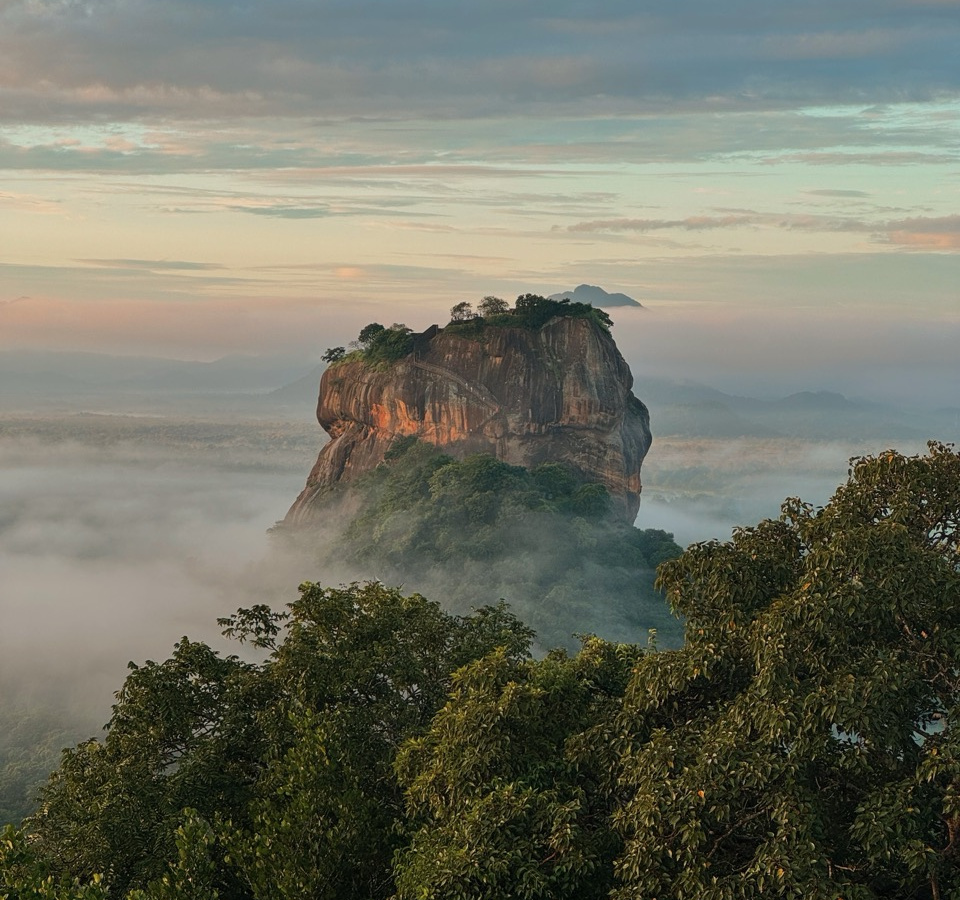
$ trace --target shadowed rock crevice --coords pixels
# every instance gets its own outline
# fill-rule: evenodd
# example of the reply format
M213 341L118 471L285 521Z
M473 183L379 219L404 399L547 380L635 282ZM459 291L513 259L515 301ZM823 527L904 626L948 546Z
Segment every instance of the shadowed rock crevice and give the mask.
M434 327L415 337L410 355L386 367L373 366L359 358L330 365L321 378L317 417L332 439L323 448L304 489L286 516L285 525L307 525L319 515L316 503L332 485L351 480L380 464L395 438L414 436L459 459L475 453L490 453L507 463L531 468L548 461L563 463L585 481L605 484L616 506L631 524L639 509L641 465L651 443L647 408L632 394L632 375L608 330L587 319L557 316L538 329L490 326L471 336Z

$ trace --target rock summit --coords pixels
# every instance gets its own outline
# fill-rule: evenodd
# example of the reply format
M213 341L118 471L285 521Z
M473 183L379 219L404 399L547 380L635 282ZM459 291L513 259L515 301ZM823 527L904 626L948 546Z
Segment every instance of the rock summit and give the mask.
M320 516L319 503L331 486L351 480L379 465L396 438L412 436L435 445L456 458L487 452L508 463L532 468L547 461L565 465L586 482L604 483L621 514L632 523L638 511L641 487L640 468L651 442L647 407L632 394L632 375L607 328L588 318L556 316L537 328L477 324L467 329L433 327L412 337L408 354L386 366L349 356L328 366L321 377L317 418L331 439L322 449L303 490L284 519L286 525L308 525Z

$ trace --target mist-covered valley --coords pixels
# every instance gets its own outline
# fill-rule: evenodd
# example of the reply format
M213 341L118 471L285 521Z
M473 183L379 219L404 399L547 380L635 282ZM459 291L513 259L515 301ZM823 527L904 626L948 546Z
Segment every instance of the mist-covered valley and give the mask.
M0 742L0 812L11 818L24 812L38 772L55 765L58 748L100 732L129 660L164 659L182 635L220 645L216 618L259 602L279 608L296 598L297 584L306 579L332 584L379 575L342 566L318 567L273 545L266 533L295 499L325 437L313 418L318 376L308 360L294 370L256 360L231 360L231 374L245 390L227 391L224 382L206 384L171 362L140 364L140 372L162 372L162 378L121 379L111 358L84 357L73 381L63 377L78 361L51 357L45 370L35 359L14 378L19 362L9 357L0 362L7 378L0 417L0 726L7 738ZM787 495L822 504L846 475L848 457L894 447L909 454L922 451L926 438L957 440L956 411L910 412L816 393L776 403L726 395L705 386L638 377L634 392L650 406L654 444L643 465L644 494L637 527L671 531L680 544L729 536L731 528L775 515Z
M22 789L32 789L37 776L56 765L59 748L100 733L129 660L165 659L180 636L216 640L216 616L253 602L286 602L296 590L297 575L266 577L266 531L302 485L304 465L317 448L317 428L288 422L171 419L156 415L90 414L67 409L55 414L7 414L0 419L0 734L0 816L17 817L28 808ZM284 585L285 594L264 598L271 584Z

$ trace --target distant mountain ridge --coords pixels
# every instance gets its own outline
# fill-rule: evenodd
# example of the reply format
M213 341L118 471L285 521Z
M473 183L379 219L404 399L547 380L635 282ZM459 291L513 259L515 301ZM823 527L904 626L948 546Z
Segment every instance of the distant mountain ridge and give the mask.
M146 356L125 356L75 351L0 350L0 412L53 410L116 411L171 415L244 415L307 418L315 404L315 392L284 390L316 365L311 359L293 355L257 356L229 355L210 362ZM309 372L316 381L320 373Z
M1 350L0 355L0 413L51 410L116 411L170 415L234 415L312 420L317 402L317 389L324 367L303 356L281 355L263 357L234 355L207 362L140 356L123 356L73 351ZM673 380L646 373L637 376L637 393L651 409L655 435L730 437L794 436L809 439L935 439L960 442L960 407L925 408L921 401L909 406L852 398L827 390L802 390L778 399L733 395L701 383Z
M636 378L637 389L650 409L655 433L662 435L721 438L786 436L817 440L883 440L895 438L925 439L933 435L942 440L955 440L960 419L946 411L906 410L869 401L850 399L839 393L821 390L796 392L780 399L763 399L727 394L711 387L693 382L681 382L641 375Z
M149 391L192 391L267 392L286 385L299 376L308 363L302 358L282 356L265 357L231 354L212 361L182 360L148 356L124 356L76 351L23 351L0 351L0 376L6 381L16 379L28 387L32 382L39 390L48 385L66 385L71 383L81 387L103 387Z
M643 308L640 302L622 293L610 293L598 286L581 284L573 290L550 295L548 299L555 300L568 300L572 302L588 303L596 307L604 308L611 307L624 307L629 306Z

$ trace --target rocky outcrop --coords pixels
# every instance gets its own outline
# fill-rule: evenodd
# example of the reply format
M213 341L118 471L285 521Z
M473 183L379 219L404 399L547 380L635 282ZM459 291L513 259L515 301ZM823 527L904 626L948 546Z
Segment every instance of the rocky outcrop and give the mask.
M287 515L285 525L307 524L317 517L317 501L331 485L352 479L378 465L396 437L414 435L458 458L487 451L507 463L532 467L547 461L564 463L587 481L603 483L631 523L639 508L641 464L651 442L647 409L632 393L632 375L608 331L586 318L557 317L536 330L517 327L489 326L472 335L434 326L416 338L411 355L379 370L360 359L333 364L322 375L317 416L332 440L324 446L303 490Z

